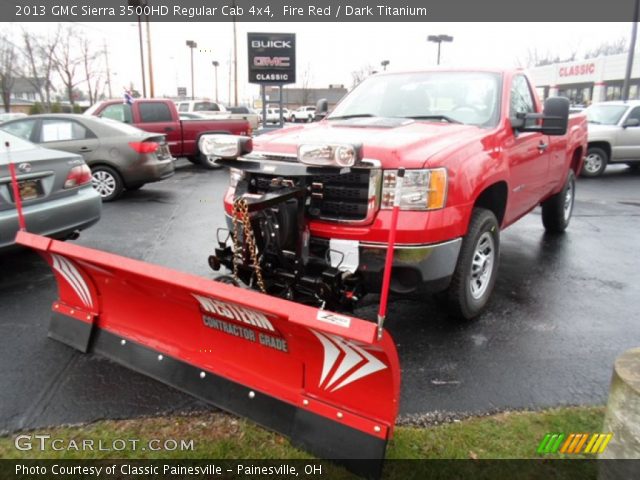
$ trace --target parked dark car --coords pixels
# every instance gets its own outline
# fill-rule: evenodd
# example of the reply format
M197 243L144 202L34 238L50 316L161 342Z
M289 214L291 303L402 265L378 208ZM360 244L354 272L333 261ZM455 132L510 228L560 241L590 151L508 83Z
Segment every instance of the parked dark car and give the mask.
M99 220L101 213L101 200L99 195L91 186L91 171L80 155L47 149L38 146L0 130L0 252L12 246L19 227L17 213L8 165L9 156L15 165L27 231L63 239L76 236L78 231L88 228Z
M100 194L103 201L111 201L117 199L122 193L124 189L135 190L147 183L163 180L174 174L173 158L170 153L164 135L146 132L132 126L108 119L102 119L85 115L63 114L33 115L32 116L7 122L0 126L3 130L35 143L45 145L49 148L80 154L91 168L93 185Z

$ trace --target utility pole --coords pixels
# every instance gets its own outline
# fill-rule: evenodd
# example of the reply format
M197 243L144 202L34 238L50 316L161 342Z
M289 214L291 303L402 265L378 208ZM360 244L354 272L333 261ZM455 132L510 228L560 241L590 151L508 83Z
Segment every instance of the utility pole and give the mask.
M139 46L141 68L142 86L143 93L142 91L143 98L147 97L146 88L145 62L144 59L143 36L142 31L142 20L141 15L137 15L138 26ZM141 6L140 0L129 0L128 5L134 7Z
M151 39L150 24L148 14L147 16L146 26L147 30L147 49L149 72L149 77L150 97L154 99L154 86L153 65L152 60Z
M107 74L107 82L109 99L113 98L112 90L111 73L109 63L109 57L107 48L106 44L106 40L103 40L103 49L105 57L106 66Z
M233 22L233 55L234 77L234 106L238 106L238 90L237 67L237 38L236 21L236 17L235 13L234 13ZM234 12L235 12L236 7L235 4L235 0L234 0L233 4Z
M632 72L635 47L637 36L637 27L639 16L640 0L635 0L634 5L634 12L633 17L632 32L627 60L626 72L623 85L622 100L627 101L629 97L630 81Z

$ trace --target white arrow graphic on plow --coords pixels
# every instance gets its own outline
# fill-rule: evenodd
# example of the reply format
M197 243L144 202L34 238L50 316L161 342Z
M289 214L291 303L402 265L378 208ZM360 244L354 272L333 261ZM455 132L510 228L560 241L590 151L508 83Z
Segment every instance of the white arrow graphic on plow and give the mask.
M333 369L341 354L342 358L338 366L328 382L324 385L323 389L333 392L355 381L379 371L388 367L385 364L364 349L338 336L317 332L312 330L312 332L319 340L323 346L324 354L323 366L319 386L323 385L328 375ZM359 365L357 369L352 369Z

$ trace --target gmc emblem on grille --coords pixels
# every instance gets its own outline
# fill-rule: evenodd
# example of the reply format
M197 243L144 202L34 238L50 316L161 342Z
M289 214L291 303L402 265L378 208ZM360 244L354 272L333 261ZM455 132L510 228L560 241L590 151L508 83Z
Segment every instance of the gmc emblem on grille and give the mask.
M32 167L30 163L22 163L18 165L18 170L22 173L29 173L32 169Z

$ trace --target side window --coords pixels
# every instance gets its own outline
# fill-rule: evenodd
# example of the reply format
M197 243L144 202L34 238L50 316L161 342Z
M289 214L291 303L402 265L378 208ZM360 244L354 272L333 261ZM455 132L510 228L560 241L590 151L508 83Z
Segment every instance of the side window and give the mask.
M35 120L25 120L19 122L3 125L2 129L14 135L29 141L31 140L31 136L36 122Z
M65 141L82 140L92 136L85 127L76 122L67 120L62 120L44 119L42 123L39 142L43 143L50 142Z
M640 120L640 107L635 107L628 116L626 120L635 119L637 119L639 122Z
M106 107L98 116L106 118L130 124L132 123L131 105L127 104L113 104Z
M532 94L526 78L523 76L519 75L514 78L511 89L510 96L510 110L509 114L510 118L515 118L518 113L535 113L535 106Z
M179 112L188 112L189 108L189 104L187 103L180 103L178 107Z
M169 107L165 103L155 102L140 102L139 106L141 121L143 123L170 122L172 121L171 113Z

